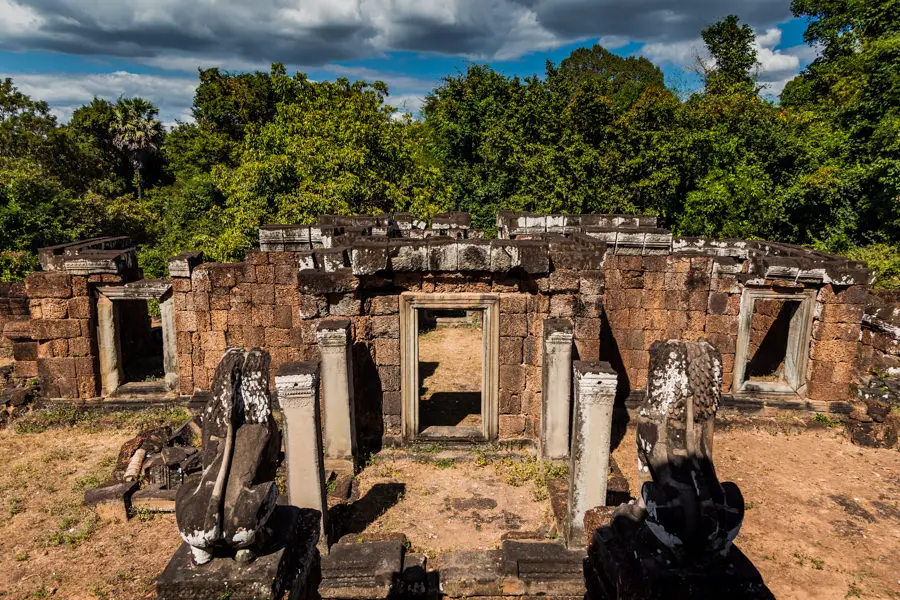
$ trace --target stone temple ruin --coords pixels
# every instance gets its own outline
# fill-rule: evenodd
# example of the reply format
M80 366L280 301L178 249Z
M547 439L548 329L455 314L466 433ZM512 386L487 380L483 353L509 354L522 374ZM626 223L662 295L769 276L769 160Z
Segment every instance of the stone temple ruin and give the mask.
M435 589L423 562L396 540L373 541L358 548L330 538L324 483L329 473L353 474L363 451L435 441L465 444L504 441L534 452L543 460L568 462L570 476L562 528L569 550L508 539L494 555L444 560L439 587L444 596L549 595L580 598L586 582L593 597L649 597L618 592L608 573L637 568L621 562L622 532L639 531L639 538L667 547L665 503L686 492L702 497L722 534L720 546L673 553L673 560L700 563L731 552L739 492L718 481L712 468L711 432L716 411L764 416L786 410L845 415L855 442L889 446L897 444L897 424L889 409L897 393L894 383L870 379L900 374L900 310L895 296L871 292L872 272L862 263L782 243L676 237L657 226L655 217L620 215L545 215L501 211L493 240L471 227L467 213L441 214L426 223L406 214L360 217L322 216L315 225L269 225L259 230L259 246L238 263L208 263L196 252L170 258L168 279L144 280L129 238L101 238L40 250L42 270L0 289L1 349L13 354L4 419L25 409L23 380L37 378L44 399L110 406L186 401L214 407L230 384L249 405L271 404L283 417L288 504L313 513L289 514L284 497L276 507L263 497L254 506L306 539L300 550L262 556L244 565L241 577L282 581L285 563L308 580L267 588L270 595L317 585L322 597L362 598ZM443 319L477 322L481 335L466 420L432 412L422 395L419 335L422 325ZM609 459L612 422L638 421L646 470L634 510L616 512L606 506L615 470ZM160 597L182 597L198 570L185 549L160 580ZM196 472L218 460L162 440L152 450ZM249 381L228 356L261 357L252 395L234 381ZM123 482L91 499L97 505L136 493L134 483ZM247 489L271 482L262 458L254 458ZM673 377L696 392L677 399L658 381ZM221 532L209 538L233 551L241 549L232 530L229 544ZM252 423L239 409L228 426L239 432ZM244 526L262 533L267 519L254 514ZM684 482L700 473L705 487L691 490ZM666 373L664 350L682 358ZM207 498L196 511L224 510ZM737 583L758 592L752 573ZM184 470L177 480L183 491L192 471ZM584 546L594 540L583 571ZM210 424L203 422L203 453ZM660 566L653 576L674 577ZM162 485L171 498L178 485ZM321 563L308 557L319 547Z

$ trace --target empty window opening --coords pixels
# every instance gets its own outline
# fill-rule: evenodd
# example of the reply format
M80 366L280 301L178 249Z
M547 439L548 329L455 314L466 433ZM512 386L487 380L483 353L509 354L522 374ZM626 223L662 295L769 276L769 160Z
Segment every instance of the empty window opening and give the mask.
M781 299L756 299L753 304L749 341L747 366L745 372L748 381L770 382L785 381L785 362L787 357L792 321L800 303L796 301Z
M155 301L139 300L119 300L115 302L117 326L122 363L123 381L127 387L120 386L117 392L124 393L131 388L140 387L165 389L165 375L163 357L163 348L162 325L158 309L159 303Z
M429 437L466 438L482 438L483 338L483 310L455 309L418 309L419 434Z
M809 289L796 292L784 293L767 289L745 289L742 295L738 329L734 370L734 392L789 394L804 394L806 387L806 367L808 359L813 308L815 303L815 290Z

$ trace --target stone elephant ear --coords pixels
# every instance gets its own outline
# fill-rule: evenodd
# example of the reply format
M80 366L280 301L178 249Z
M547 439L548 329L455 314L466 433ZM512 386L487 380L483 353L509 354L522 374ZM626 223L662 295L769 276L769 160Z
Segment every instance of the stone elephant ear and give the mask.
M241 560L253 556L250 547L263 542L265 536L259 535L274 509L278 492L274 482L280 444L280 437L272 415L268 390L270 357L266 351L257 348L247 352L232 347L225 352L215 371L212 387L213 393L204 411L203 426L203 471L186 480L179 490L176 502L176 517L182 537L190 545L196 563L201 564L210 561L216 548L238 549Z

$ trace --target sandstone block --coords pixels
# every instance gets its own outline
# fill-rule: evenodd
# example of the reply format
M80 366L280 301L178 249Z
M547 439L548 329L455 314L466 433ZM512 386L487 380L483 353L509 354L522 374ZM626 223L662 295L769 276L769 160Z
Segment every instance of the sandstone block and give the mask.
M251 294L251 303L255 306L275 305L275 288L274 284L258 283L250 286Z
M512 438L520 436L524 434L526 425L526 417L522 415L499 414L499 434L501 438Z
M522 404L520 394L511 392L507 390L501 390L499 396L499 412L502 414L520 414L522 411Z
M45 340L77 337L81 335L81 326L79 320L67 319L54 320L42 319L32 320L30 325L33 339L38 340Z
M65 273L40 271L32 273L26 277L26 288L28 296L32 300L40 298L68 298L72 297L71 279L69 275Z
M400 370L399 366L382 366L378 368L378 375L381 385L382 392L391 391L400 391Z
M499 366L499 384L501 389L514 393L520 392L525 389L525 371L522 366L504 365Z
M528 296L516 293L501 293L499 301L499 308L501 313L517 314L526 313Z
M501 365L521 365L523 358L523 343L521 337L500 337L499 346L499 361Z
M369 324L369 335L373 338L399 338L399 316L375 316L370 319Z
M374 342L376 364L380 366L389 366L400 365L400 344L399 339L376 339Z

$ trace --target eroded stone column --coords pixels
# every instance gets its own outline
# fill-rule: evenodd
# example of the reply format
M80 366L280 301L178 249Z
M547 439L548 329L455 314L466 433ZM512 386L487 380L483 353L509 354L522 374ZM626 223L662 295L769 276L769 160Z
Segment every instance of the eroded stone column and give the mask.
M542 458L547 460L564 459L569 456L569 437L570 415L572 403L572 361L573 327L570 320L559 318L544 319L543 326L542 390L542 410L540 446Z
M288 498L291 504L300 508L314 509L321 513L320 547L327 547L327 505L321 435L321 424L318 393L319 363L308 361L284 364L278 371L275 382L279 402L284 418L284 440L287 475Z
M324 411L325 465L326 469L352 474L356 449L351 349L349 343L350 320L345 319L329 319L321 322L318 326L316 334L321 356L322 391Z
M588 361L575 361L573 366L574 392L575 399L572 426L569 477L569 498L566 539L569 547L581 547L585 545L583 524L585 512L591 508L605 505L608 478L613 408L616 393L617 375L606 362Z
M101 382L101 392L103 396L110 396L120 386L120 359L119 342L116 330L115 306L113 301L101 294L97 299L97 319L98 345Z

